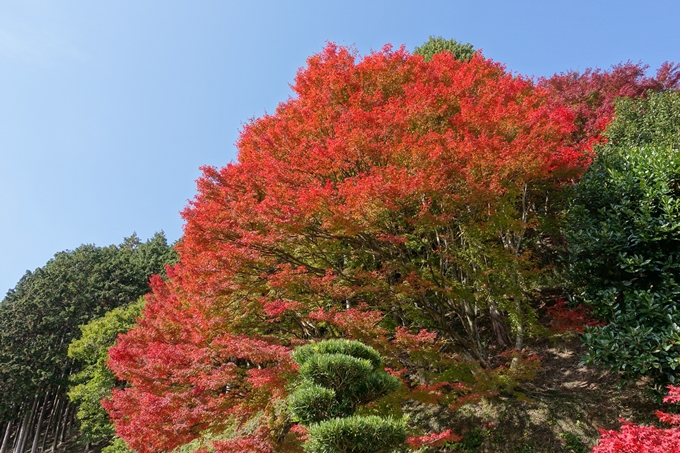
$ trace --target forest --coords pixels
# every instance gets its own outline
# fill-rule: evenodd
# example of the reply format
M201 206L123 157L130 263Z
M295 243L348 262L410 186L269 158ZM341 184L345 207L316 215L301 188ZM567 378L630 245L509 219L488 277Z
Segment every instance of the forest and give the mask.
M0 453L92 452L115 453L383 453L398 452L619 453L680 451L680 309L680 64L664 63L652 74L644 63L623 62L608 69L585 69L535 79L515 73L468 44L434 37L413 51L388 45L367 55L330 43L299 69L291 87L294 94L271 113L247 121L240 131L237 160L222 167L203 166L195 197L183 210L184 236L170 245L162 232L144 242L134 234L115 246L86 245L58 253L42 267L26 273L0 303Z

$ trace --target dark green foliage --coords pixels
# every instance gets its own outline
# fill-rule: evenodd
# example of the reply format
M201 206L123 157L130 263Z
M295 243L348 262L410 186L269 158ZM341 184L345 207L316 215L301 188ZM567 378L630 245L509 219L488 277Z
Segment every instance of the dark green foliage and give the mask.
M167 243L163 234L159 233L143 244L135 234L118 246L98 247L91 245L84 245L72 251L59 252L44 266L26 274L0 304L0 418L15 417L19 402L32 400L33 396L50 388L66 389L70 373L74 371L72 360L67 357L68 344L81 332L78 327L114 308L133 301L149 291L148 280L151 273L164 273L164 265L176 261L175 252Z
M608 132L613 144L602 147L593 164L576 187L575 198L568 214L569 228L567 233L570 250L570 271L579 298L590 307L597 318L605 322L604 326L586 328L583 338L588 348L586 361L599 363L633 375L651 374L658 383L675 382L680 358L680 226L680 154L678 150L680 107L677 93L666 92L641 101L623 101L618 104L616 117Z
M76 415L80 423L80 428L86 442L94 442L113 437L115 433L114 428L106 412L102 407L100 403L102 399L109 396L117 381L113 373L106 365L108 358L108 350L115 342L118 334L126 332L134 325L144 306L144 299L141 298L134 302L114 309L108 312L102 317L94 320L80 328L82 335L70 344L68 350L68 356L84 365L81 371L71 376L71 387L67 396L79 407Z
M584 443L579 436L573 433L569 432L564 432L559 436L564 440L566 449L574 453L588 453L588 447Z
M456 450L461 450L470 453L479 452L484 442L485 433L480 427L476 427L466 432L463 438L456 446Z
M294 360L299 364L302 381L289 398L289 408L295 420L309 427L309 440L304 446L311 453L387 452L404 443L406 436L405 420L396 420L374 416L353 416L359 406L373 401L399 388L400 382L382 369L382 360L377 351L357 341L339 340L326 340L298 348L293 354Z
M456 59L462 61L469 61L476 52L472 44L468 43L461 43L453 39L448 40L441 37L436 37L430 36L427 42L421 46L414 49L414 54L423 56L426 61L430 61L434 55L443 51L447 51L453 54Z
M396 446L403 444L406 439L406 424L404 419L383 418L376 416L352 416L344 418L337 418L313 425L308 428L310 440L305 444L305 450L311 453L387 453L394 451Z

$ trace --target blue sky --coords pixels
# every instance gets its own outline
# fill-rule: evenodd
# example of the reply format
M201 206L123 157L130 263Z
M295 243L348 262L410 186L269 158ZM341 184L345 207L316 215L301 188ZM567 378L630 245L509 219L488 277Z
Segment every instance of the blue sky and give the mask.
M390 43L413 49L433 35L471 43L515 72L537 76L590 67L606 68L621 61L643 61L655 69L665 60L680 61L680 1L659 1L466 1L226 1L84 1L3 0L0 4L0 295L15 285L24 272L44 265L56 252L88 243L103 245L118 243L134 232L144 239L163 229L172 242L180 237L182 223L179 212L193 196L200 165L222 166L236 157L234 145L241 125L250 118L270 112L290 95L289 84L308 56L321 50L326 41L355 46L362 55Z

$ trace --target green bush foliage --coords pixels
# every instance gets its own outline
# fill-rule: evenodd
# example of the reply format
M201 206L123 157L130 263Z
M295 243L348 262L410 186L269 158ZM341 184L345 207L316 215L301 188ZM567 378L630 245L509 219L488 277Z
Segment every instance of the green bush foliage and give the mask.
M676 371L680 365L680 267L680 140L680 99L678 93L667 92L639 101L623 100L617 105L617 116L608 131L611 144L601 147L593 164L576 187L575 197L568 213L568 237L571 277L578 290L577 295L605 325L586 328L583 338L588 350L586 362L603 364L632 375L646 374L653 376L657 383L676 382Z
M351 417L330 419L322 423L315 424L309 427L309 441L305 446L306 450L313 453L388 453L394 451L396 446L404 443L406 439L406 424L404 419L385 418L376 416L349 416Z
M341 354L370 361L374 369L380 369L383 365L383 361L379 353L374 349L358 341L350 341L339 339L331 339L313 343L297 348L292 355L297 364L302 366L312 358L320 354Z
M309 431L309 441L305 443L305 449L311 453L380 452L389 452L406 441L406 420L369 416L353 415L359 406L373 401L397 389L400 385L398 380L384 371L381 357L375 350L357 341L341 340L325 340L300 347L293 354L293 358L300 367L301 382L289 398L289 408L295 421L307 426Z
M607 129L606 134L610 142L618 148L639 146L647 144L664 147L669 147L677 149L680 142L680 92L674 91L669 91L662 93L652 93L645 99L620 98L617 103L616 118Z

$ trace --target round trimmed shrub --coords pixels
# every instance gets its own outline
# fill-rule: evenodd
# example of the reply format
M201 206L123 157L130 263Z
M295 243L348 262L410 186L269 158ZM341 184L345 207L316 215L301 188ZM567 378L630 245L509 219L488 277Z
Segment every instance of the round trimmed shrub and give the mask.
M398 380L384 371L382 359L377 351L357 341L341 340L325 340L300 347L293 353L293 357L300 367L301 382L289 398L288 405L294 419L308 428L309 438L304 447L309 453L387 453L402 445L406 438L406 420L369 416L354 416L357 406L371 402L397 389L400 384Z

